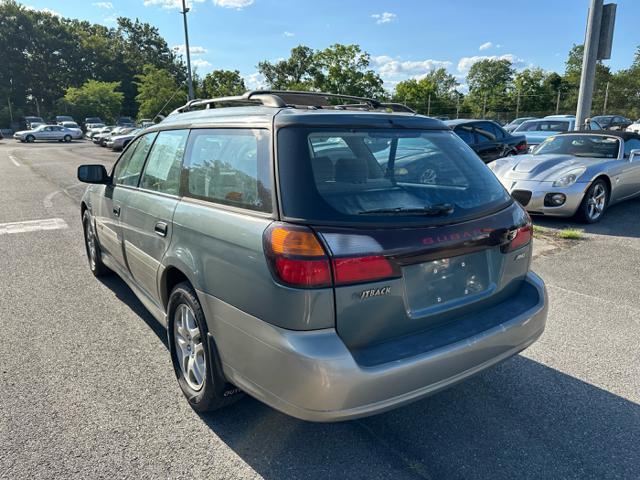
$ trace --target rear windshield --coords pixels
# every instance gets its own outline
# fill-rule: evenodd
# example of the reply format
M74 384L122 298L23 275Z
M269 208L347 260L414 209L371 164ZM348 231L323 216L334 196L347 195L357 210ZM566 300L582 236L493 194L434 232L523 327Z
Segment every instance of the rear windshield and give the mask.
M278 134L278 164L281 187L282 213L286 218L318 223L375 224L438 224L454 222L487 214L505 207L511 202L507 192L475 153L457 136L449 130L363 129L327 129L290 127L281 129Z

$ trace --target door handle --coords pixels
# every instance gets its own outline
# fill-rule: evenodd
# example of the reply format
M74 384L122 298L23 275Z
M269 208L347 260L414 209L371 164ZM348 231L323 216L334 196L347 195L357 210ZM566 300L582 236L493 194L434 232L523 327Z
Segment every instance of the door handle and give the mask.
M168 227L167 223L163 222L157 222L154 228L154 232L160 236L165 237L167 233Z
M119 217L121 212L121 210L120 206L114 206L113 209L113 214L117 217Z

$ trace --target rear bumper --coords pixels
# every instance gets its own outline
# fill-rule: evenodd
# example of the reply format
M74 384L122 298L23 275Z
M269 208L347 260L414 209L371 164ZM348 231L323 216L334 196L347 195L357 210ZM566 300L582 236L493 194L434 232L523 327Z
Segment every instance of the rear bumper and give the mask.
M334 329L310 331L294 331L278 328L249 315L203 292L198 292L203 304L210 331L215 337L225 374L231 382L258 399L283 412L298 418L311 421L336 421L356 418L382 412L419 399L452 385L523 350L535 341L543 332L547 314L547 294L542 279L530 272L526 279L537 296L531 308L494 327L460 341L411 357L371 367L359 364Z

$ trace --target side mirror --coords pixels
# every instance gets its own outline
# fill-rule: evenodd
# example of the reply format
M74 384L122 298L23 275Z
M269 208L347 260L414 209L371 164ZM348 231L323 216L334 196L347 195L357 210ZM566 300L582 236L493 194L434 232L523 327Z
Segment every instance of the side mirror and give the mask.
M629 161L633 161L637 159L640 160L640 149L632 149L630 152L629 157Z
M110 182L110 178L104 166L105 165L91 164L79 166L77 172L77 177L81 182L95 184L106 184Z

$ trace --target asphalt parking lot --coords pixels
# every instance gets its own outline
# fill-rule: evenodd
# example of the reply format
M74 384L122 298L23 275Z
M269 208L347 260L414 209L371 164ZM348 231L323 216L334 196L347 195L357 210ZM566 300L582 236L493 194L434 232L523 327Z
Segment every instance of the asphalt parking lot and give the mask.
M640 199L611 208L602 223L587 227L567 221L535 220L539 224L553 229L567 225L586 229L584 239L547 251L534 259L533 269L546 280L551 301L547 329L542 338L525 352L445 392L382 415L344 423L315 424L294 420L250 398L217 413L200 417L187 406L175 380L163 330L117 276L100 281L91 276L84 254L78 202L84 189L75 178L76 167L84 162L111 165L118 155L86 142L23 144L0 140L0 325L3 333L0 345L0 478L15 479L38 478L313 478L422 479L491 478L640 478ZM28 224L7 227L7 223L49 220L50 230L29 231Z

